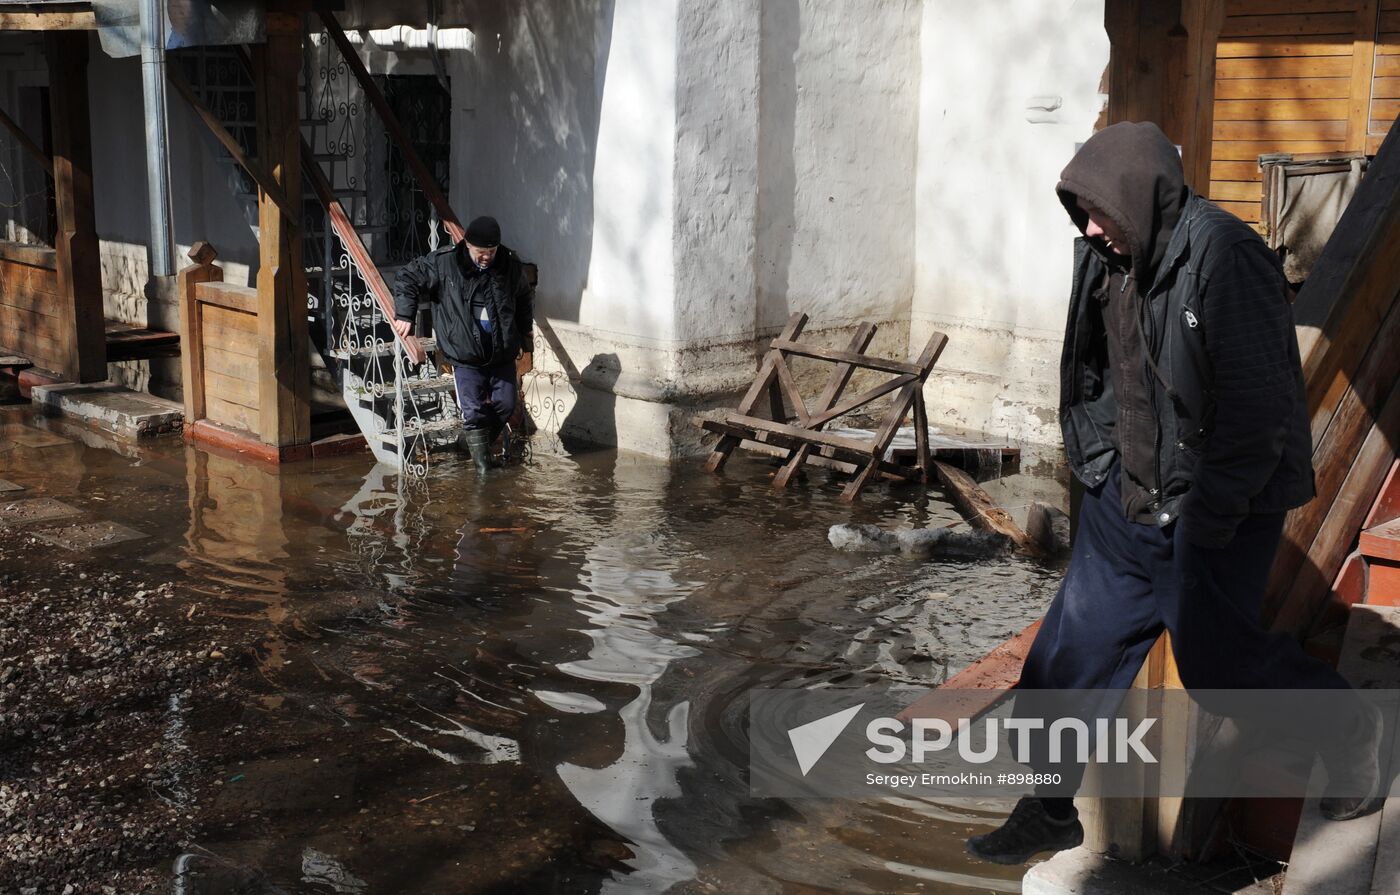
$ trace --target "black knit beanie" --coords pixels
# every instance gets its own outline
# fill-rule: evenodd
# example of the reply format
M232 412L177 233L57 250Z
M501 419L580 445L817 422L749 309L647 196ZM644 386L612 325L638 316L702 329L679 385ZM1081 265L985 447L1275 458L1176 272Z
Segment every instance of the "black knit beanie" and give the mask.
M471 221L465 231L465 241L471 245L480 248L492 248L498 246L501 240L501 233L499 223L491 216L480 216Z

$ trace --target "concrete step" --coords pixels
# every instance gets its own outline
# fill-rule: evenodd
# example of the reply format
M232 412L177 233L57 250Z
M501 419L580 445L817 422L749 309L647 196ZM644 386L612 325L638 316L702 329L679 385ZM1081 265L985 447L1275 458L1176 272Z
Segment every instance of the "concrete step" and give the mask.
M34 384L30 390L31 401L49 414L62 416L98 427L119 437L129 439L181 433L184 421L183 405L145 393L135 392L111 382L79 384L60 382L52 384Z
M1328 821L1319 813L1317 797L1305 800L1294 843L1283 895L1391 895L1400 890L1399 864L1400 834L1400 789L1392 787L1384 809L1368 816L1343 822ZM1400 608L1363 605L1352 607L1338 670L1354 685L1368 689L1395 690L1400 684ZM1310 788L1319 791L1326 776L1319 762L1314 771ZM1389 730L1382 748L1393 750L1396 739L1393 730ZM1393 706L1386 719L1388 725L1394 722Z

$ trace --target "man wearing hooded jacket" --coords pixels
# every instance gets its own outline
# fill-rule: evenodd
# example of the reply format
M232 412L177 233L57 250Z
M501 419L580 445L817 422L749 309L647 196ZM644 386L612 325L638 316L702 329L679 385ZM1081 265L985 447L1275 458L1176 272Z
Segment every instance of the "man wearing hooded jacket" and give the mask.
M464 426L463 441L481 475L491 467L490 446L514 411L518 399L515 361L520 354L533 352L533 291L516 253L502 244L499 224L493 217L474 218L460 243L419 257L399 271L394 284L395 329L402 337L411 334L420 303L433 303L435 310L433 323L439 349L452 365Z
M1260 605L1287 511L1314 497L1310 424L1287 286L1278 259L1248 225L1187 189L1178 151L1154 123L1119 123L1095 134L1066 166L1056 192L1080 231L1062 360L1060 420L1071 470L1085 488L1071 564L1025 661L1019 688L1027 691L1126 690L1162 629L1169 631L1181 678L1188 689L1337 689L1335 730L1349 730L1368 745L1378 736L1378 713L1358 698L1338 674L1285 635L1270 633L1259 622ZM1071 797L1062 791L1022 799L1001 829L968 840L971 855L1001 863L1021 863L1040 851L1074 847L1084 836ZM1335 820L1358 816L1374 806L1374 798L1323 799L1322 812ZM1334 761L1328 771L1366 774L1367 767L1342 769Z

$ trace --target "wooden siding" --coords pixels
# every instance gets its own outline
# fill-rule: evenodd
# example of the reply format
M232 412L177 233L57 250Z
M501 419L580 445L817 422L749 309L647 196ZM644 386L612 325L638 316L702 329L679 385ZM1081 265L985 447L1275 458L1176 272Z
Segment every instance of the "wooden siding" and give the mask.
M259 361L260 351L258 320L256 309L257 290L218 282L205 282L195 286L195 300L199 306L199 326L195 337L199 338L204 406L207 420L257 435L261 430Z
M1362 137L1353 131L1353 110L1359 94L1369 94L1369 86L1357 87L1357 50L1363 34L1374 34L1375 0L1228 0L1217 49L1209 197L1251 224L1258 225L1261 217L1262 175L1256 162L1260 154L1278 152L1301 153L1337 152L1361 148ZM1381 0L1399 6L1400 0Z
M60 290L56 268L56 257L54 249L0 242L0 344L10 352L23 356L42 369L61 370L67 363L65 331L59 304Z
M1263 153L1376 152L1382 139L1400 114L1400 0L1227 0L1225 17L1217 47L1209 197L1251 223L1259 223L1262 186L1256 158Z

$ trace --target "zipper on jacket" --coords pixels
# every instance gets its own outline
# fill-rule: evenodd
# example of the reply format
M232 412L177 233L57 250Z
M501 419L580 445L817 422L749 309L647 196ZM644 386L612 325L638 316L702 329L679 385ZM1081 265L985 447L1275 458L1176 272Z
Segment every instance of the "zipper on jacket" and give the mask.
M1153 355L1153 345L1155 341L1155 317L1151 314L1147 299L1140 297L1138 312L1140 333L1143 337L1143 346L1145 362L1144 374L1149 388L1149 402L1152 412L1154 424L1154 487L1151 492L1153 499L1152 509L1156 511L1160 507L1162 499L1161 449L1162 423L1156 393L1157 383L1153 374L1160 377ZM1153 331L1150 338L1144 326L1144 316L1151 325Z

